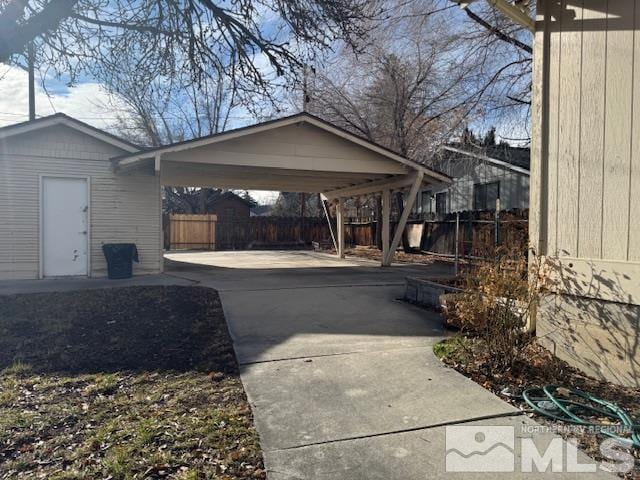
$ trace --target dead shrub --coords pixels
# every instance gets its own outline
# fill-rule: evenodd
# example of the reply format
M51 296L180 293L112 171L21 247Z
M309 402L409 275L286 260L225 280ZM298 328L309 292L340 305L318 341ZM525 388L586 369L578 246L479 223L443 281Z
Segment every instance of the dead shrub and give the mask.
M540 297L548 288L548 268L534 252L530 252L530 259L518 251L498 249L495 255L495 261L488 261L476 264L465 273L465 282L464 293L455 296L450 314L464 332L477 338L477 354L484 357L496 371L504 371L513 368L517 361L522 359L532 339L532 334L528 329L530 317Z

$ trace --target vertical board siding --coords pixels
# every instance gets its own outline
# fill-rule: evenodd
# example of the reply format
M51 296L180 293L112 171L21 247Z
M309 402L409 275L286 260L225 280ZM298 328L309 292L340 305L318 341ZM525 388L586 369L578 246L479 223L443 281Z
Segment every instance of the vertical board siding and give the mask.
M548 219L547 230L546 253L553 256L557 255L558 192L558 157L560 141L559 134L559 122L560 86L562 54L562 42L560 21L565 2L551 1L549 5L550 12L547 13L555 20L549 23L550 30L549 35L550 40L549 57L549 110L547 114L548 130L548 144L547 167L548 172L547 187L548 198L546 215Z
M606 92L605 116L604 163L602 207L602 241L603 245L602 258L607 259L627 259L629 207L629 174L631 143L631 126L633 83L633 60L634 20L635 0L616 0L609 3L610 10L607 15ZM614 12L610 11L615 3Z
M640 61L639 16L640 0L592 0L572 1L565 0L546 2L545 23L548 28L548 102L542 116L546 132L548 151L545 159L543 184L539 188L547 194L545 207L541 215L544 225L537 226L532 238L542 232L545 237L540 239L547 255L598 260L640 260L640 140L635 132L640 126ZM537 54L545 50L538 44Z
M628 260L640 262L640 134L637 129L640 129L640 31L640 0L636 0L635 10L634 49L634 54L633 63L634 67L633 76L633 105L632 128L632 152L629 183L630 187L629 212Z
M32 133L9 138L0 143L0 279L22 279L37 278L39 273L39 184L41 175L80 176L90 177L90 267L92 276L106 276L106 263L101 249L104 242L132 242L138 245L141 262L134 265L134 273L150 273L159 271L161 262L158 236L160 231L159 178L151 173L137 173L129 175L115 175L108 158L123 153L119 149L66 127L53 127Z
M584 29L582 37L581 113L580 134L581 149L580 154L579 198L578 257L602 258L601 242L602 220L601 208L602 204L604 128L606 36L605 29ZM583 16L584 22L597 21L604 23L607 14L599 10L602 0L584 0Z
M559 256L576 256L578 240L577 234L578 228L579 176L580 168L579 164L580 148L581 64L581 29L575 28L576 22L580 22L582 18L582 7L577 5L573 6L563 5L561 44L562 48L559 83L559 109L558 122L559 136L557 162L558 187L557 194L557 248Z

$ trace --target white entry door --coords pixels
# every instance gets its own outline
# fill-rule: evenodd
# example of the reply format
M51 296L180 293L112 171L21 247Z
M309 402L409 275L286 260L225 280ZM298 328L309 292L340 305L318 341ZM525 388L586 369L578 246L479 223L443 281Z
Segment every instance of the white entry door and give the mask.
M79 276L88 274L88 184L87 179L80 178L42 177L42 260L43 276Z

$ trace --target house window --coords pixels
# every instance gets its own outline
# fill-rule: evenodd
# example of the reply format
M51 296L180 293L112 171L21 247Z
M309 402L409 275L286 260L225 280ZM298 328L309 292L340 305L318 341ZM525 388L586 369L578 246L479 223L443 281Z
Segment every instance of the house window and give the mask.
M474 210L495 210L496 206L496 202L500 197L500 181L493 182L482 184L474 184L474 195L473 206Z
M436 213L440 215L442 214L446 214L447 212L447 192L441 192L436 194Z
M431 203L432 193L431 191L423 191L421 197L421 214L424 215L432 213L432 207Z

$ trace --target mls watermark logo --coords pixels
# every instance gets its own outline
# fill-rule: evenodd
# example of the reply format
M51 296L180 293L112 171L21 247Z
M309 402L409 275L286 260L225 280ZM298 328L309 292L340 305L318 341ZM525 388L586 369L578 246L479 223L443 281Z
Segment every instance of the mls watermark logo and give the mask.
M635 459L629 450L630 444L619 438L606 438L600 444L600 454L604 460L597 462L579 453L577 438L563 439L557 436L552 436L538 445L530 435L541 429L545 431L543 426L524 426L517 436L513 426L472 426L447 426L445 430L446 438L445 446L446 472L513 472L517 470L524 473L549 472L595 473L599 470L615 473L626 473L634 467ZM516 439L519 452L516 456Z
M446 431L446 471L451 472L513 472L515 460L514 450L515 444L515 432L513 426L447 426Z

